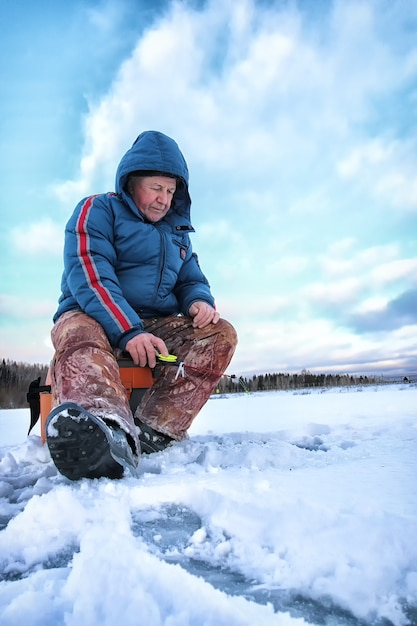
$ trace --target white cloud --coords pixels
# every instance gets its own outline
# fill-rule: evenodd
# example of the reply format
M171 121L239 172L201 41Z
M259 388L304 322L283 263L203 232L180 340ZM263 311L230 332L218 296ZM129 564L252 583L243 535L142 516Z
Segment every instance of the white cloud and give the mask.
M270 171L277 164L295 153L300 158L306 149L308 157L315 146L310 141L319 133L345 124L351 114L351 102L344 102L339 73L352 51L332 42L337 51L317 46L313 38L309 39L302 27L300 16L293 12L260 10L253 2L245 2L244 9L237 3L223 3L212 1L203 9L194 12L179 4L173 5L172 12L153 25L141 38L131 56L122 66L110 92L97 106L92 105L86 121L86 141L77 193L90 187L98 167L105 178L109 176L122 152L133 140L136 131L157 126L182 138L191 159L216 169L241 167L246 171L261 167ZM355 92L360 93L360 101L364 101L372 89L366 79L355 85ZM370 56L366 78L375 70L375 60ZM217 35L224 55L215 59ZM338 21L337 26L342 39L346 26ZM373 46L373 33L366 30L363 37L369 36ZM225 30L229 28L230 32L225 42ZM380 77L378 87L386 84ZM364 73L363 68L357 67L357 72Z
M298 299L317 314L330 315L341 322L351 313L361 313L383 310L388 302L416 284L417 261L413 259L399 258L401 251L397 245L392 244L361 249L353 238L335 242L319 259L320 263L315 272L321 280L313 280L299 289Z
M304 289L305 296L309 302L319 305L338 305L339 307L350 304L360 296L363 290L363 283L358 277L351 276L349 277L332 282L320 283L312 283Z
M417 169L417 144L413 137L396 141L379 138L364 142L352 148L350 152L339 161L336 167L337 171L342 178L356 183L386 205L405 211L417 211L417 184L414 173Z
M263 322L261 326L255 326L249 322L238 322L237 327L240 343L238 347L236 358L232 363L232 370L240 372L256 372L300 371L305 368L316 372L354 372L361 373L382 371L384 365L393 366L395 359L389 360L389 354L408 355L417 354L412 330L403 329L402 333L380 334L376 337L360 336L341 328L328 320L315 320L309 319L302 324L284 320L274 323ZM250 350L246 347L250 340Z
M236 230L233 224L225 219L222 219L215 222L211 221L201 223L199 229L199 237L203 240L213 241L215 238L217 242L223 240L230 242L231 239L239 239L239 235Z
M242 186L251 189L261 173L306 180L321 167L330 173L331 160L336 158L357 121L369 117L369 101L375 95L387 91L398 81L395 57L389 55L375 33L375 16L369 6L336 4L327 39L313 33L304 22L305 16L293 10L261 9L255 2L225 3L214 0L198 11L178 3L143 33L131 55L122 65L108 94L97 104L91 104L85 123L85 143L78 180L65 182L57 190L62 201L74 202L95 190L112 190L115 170L119 159L142 129L157 128L176 136L192 166L192 180L200 169L216 178L228 173L231 185L238 179ZM338 171L344 177L353 176L363 164L386 162L392 147L377 139L362 147L352 146L352 151L340 156ZM322 183L318 188L292 195L293 209L314 211L325 201L327 207L326 188ZM388 186L399 202L414 203L414 191L399 193L402 180L393 177ZM363 63L358 53L366 51L367 63Z
M365 298L363 301L359 303L357 307L353 309L355 313L362 314L375 313L384 311L389 301L388 298L380 296L371 296L373 297Z
M123 3L117 2L110 0L105 0L94 6L90 6L86 9L86 13L90 28L97 30L102 36L111 37L115 34L115 32L123 17Z
M409 283L416 282L417 272L417 259L405 259L395 259L390 262L382 262L373 268L371 274L371 279L375 282L378 287L382 287L394 283L398 284L399 281L407 280Z
M381 139L377 139L362 145L354 148L349 155L344 158L337 166L338 171L342 177L349 179L356 177L365 169L387 163L392 158L393 146L385 143Z
M417 183L415 179L415 170L408 173L399 170L405 167L404 161L401 165L397 166L397 170L394 169L385 176L380 179L375 186L375 193L382 199L388 199L393 206L402 210L408 210L414 213L417 212ZM417 160L416 158L413 168L417 166Z
M47 364L51 361L54 352L49 334L51 325L26 320L25 325L24 342L16 340L16 334L22 331L16 326L10 326L6 328L0 327L0 334L1 356L3 358L19 362L29 362L34 363Z
M324 274L329 277L339 279L348 276L364 276L368 281L368 274L383 263L397 262L400 251L397 244L378 245L362 248L359 247L359 242L352 238L348 238L332 243L323 253L320 257L320 264Z
M51 318L56 309L56 301L49 301L34 299L30 299L25 295L19 296L21 295L0 294L0 314L3 318L22 319L26 320L41 319L47 316Z
M62 255L64 236L62 225L57 224L48 217L38 222L35 222L24 227L20 226L11 230L11 237L12 246L17 250L31 255Z

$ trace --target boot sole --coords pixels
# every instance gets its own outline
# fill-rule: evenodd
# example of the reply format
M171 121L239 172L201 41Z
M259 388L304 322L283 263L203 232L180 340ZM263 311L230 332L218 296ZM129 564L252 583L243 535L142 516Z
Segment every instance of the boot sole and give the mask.
M102 419L92 414L73 403L64 403L51 412L46 421L46 440L53 461L59 472L71 480L78 480L82 478L102 478L118 479L123 476L125 469L136 476L136 468L130 448L127 443L123 446L119 443L121 439L116 430L110 429Z

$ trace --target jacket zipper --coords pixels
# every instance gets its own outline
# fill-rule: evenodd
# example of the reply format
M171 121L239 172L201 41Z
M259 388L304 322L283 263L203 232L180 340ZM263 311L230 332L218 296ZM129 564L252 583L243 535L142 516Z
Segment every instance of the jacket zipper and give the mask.
M165 267L166 259L166 240L165 233L160 229L156 227L159 233L161 240L161 261L159 275L159 279L154 297L154 302L156 302L158 295L162 282Z

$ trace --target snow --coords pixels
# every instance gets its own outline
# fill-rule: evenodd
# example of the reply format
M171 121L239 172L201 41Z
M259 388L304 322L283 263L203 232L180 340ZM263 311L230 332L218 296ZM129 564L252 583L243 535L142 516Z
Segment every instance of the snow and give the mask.
M190 439L161 453L142 458L139 478L87 480L72 483L57 473L38 434L26 438L29 410L0 411L0 621L2 626L117 626L247 626L319 624L398 626L417 623L417 386L405 385L292 392L268 392L215 397L208 402L190 430Z

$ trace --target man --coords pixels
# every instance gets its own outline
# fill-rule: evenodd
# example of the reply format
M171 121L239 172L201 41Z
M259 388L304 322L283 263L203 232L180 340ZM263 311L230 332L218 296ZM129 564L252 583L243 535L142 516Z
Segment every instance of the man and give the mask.
M192 250L189 236L194 230L190 221L191 202L188 189L188 169L184 158L175 141L160 132L148 131L142 133L121 160L116 175L116 192L88 197L79 203L66 226L62 291L52 333L55 355L51 366L52 410L46 421L47 442L53 460L59 471L70 479L107 477L120 478L126 469L134 474L141 451L147 453L157 452L186 437L189 426L209 397L232 358L237 342L235 330L216 310L209 285ZM176 376L175 368L163 366L154 384L145 394L133 417L120 376L116 357L123 351L128 352L136 365L155 368L158 356L176 355L179 361L187 364L184 377Z

